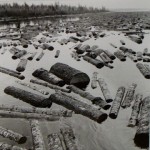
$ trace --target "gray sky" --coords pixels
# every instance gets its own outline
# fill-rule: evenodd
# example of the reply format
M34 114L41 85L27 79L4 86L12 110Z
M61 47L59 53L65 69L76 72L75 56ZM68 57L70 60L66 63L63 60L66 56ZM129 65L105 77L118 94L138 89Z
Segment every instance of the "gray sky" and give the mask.
M121 8L126 9L126 8L133 9L131 8L140 9L149 9L150 11L150 0L0 0L0 4L6 3L10 3L17 2L21 4L25 2L29 4L33 4L31 3L38 4L42 4L40 3L47 4L52 4L56 2L58 2L62 4L74 5L75 6L80 5L78 4L83 5L96 7L100 7L105 6L106 8L113 9L123 9Z

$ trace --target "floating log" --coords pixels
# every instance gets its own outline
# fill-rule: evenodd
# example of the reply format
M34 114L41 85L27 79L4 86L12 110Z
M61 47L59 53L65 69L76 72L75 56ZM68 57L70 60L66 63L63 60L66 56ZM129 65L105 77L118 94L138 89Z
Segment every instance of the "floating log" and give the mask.
M98 47L98 45L93 45L90 49L90 51L93 51L97 49Z
M36 61L40 61L43 56L44 56L44 52L42 51L38 57L37 56Z
M67 89L65 89L56 85L55 85L48 83L37 80L35 80L31 79L30 82L36 84L41 85L47 87L48 87L57 91L58 90L63 91L61 92L71 93L71 90Z
M81 43L76 45L75 45L74 49L77 50L79 50L82 45Z
M75 51L79 54L82 54L87 51L90 50L90 46L88 45L83 45L77 50Z
M51 73L50 73L46 70L42 68L35 70L32 74L33 76L38 78L47 82L55 85L64 86L65 84L65 82L61 79L55 75ZM62 75L62 72L58 72L61 73Z
M141 44L142 43L142 39L138 37L132 36L128 36L130 39L131 40L137 43L137 44Z
M100 36L100 37L104 38L103 37L107 35L105 33L101 33Z
M95 58L100 55L100 54L104 52L105 51L101 49L97 49L91 52L95 53L92 55L95 55L94 59Z
M22 80L26 78L24 76L19 74L12 70L6 68L0 67L0 72L4 73L17 78Z
M133 83L128 89L124 99L121 105L122 108L127 108L131 106L131 102L133 101L135 90L137 86L137 84Z
M125 91L125 88L123 87L119 87L117 91L117 93L113 102L109 115L110 118L115 119L117 118L120 108L121 103L123 99Z
M100 78L97 80L102 91L104 97L107 103L109 103L113 101L113 99L112 98L109 90L107 84L104 80L105 79Z
M61 93L54 93L56 94L51 94L50 98L49 99L53 102L59 105L61 105L67 108L68 109L73 110L75 113L80 114L100 123L101 123L107 119L107 114L102 112L102 111L99 110L92 106L77 100L71 97Z
M13 55L21 51L22 50L20 50L15 47L13 47L8 51L13 54Z
M45 50L47 49L51 51L54 50L54 47L48 44L44 43L42 46L42 49Z
M150 58L143 58L143 62L150 62Z
M26 50L23 50L19 52L14 54L12 57L12 59L16 59L20 58L28 53L27 52Z
M80 59L78 55L74 50L71 54L72 58L73 58L77 61L80 61Z
M114 60L116 58L112 53L107 50L105 50L104 53L106 53L106 54L110 59Z
M7 138L16 142L19 144L22 144L26 142L27 138L24 136L18 133L11 130L9 130L0 126L0 136L5 137L3 138Z
M62 135L64 140L65 145L67 150L78 150L78 148L76 142L76 138L74 132L72 128L67 126L68 127L64 127L60 129Z
M122 45L119 49L125 53L128 52L128 48L127 48L123 46Z
M143 57L142 54L143 56L142 52L137 52L137 60L140 61L144 58Z
M122 40L120 40L120 43L123 45L125 45L125 42Z
M40 108L47 107L51 107L52 104L51 101L50 101L46 98L42 96L26 91L12 86L9 86L5 88L4 91L5 93L21 100L32 105L36 107L42 107Z
M104 63L104 66L109 67L107 68L113 69L114 67L107 63Z
M31 129L33 140L34 150L45 150L44 140L41 132L40 129L39 121L37 120L31 120L30 123Z
M131 116L129 120L128 127L135 127L137 124L138 119L138 115L140 111L140 106L142 101L143 95L141 94L137 94L135 97L135 101L133 107L132 106L132 111Z
M51 116L56 117L72 117L72 111L64 110L52 110L48 108L42 108L32 107L18 106L14 105L12 106L4 105L0 105L0 107L1 113L3 111L7 112L5 111L10 112L11 110L10 116L11 114L11 113L15 112L22 113L22 117L24 113L25 114L31 116L32 116L33 113L33 116L38 115L43 115L47 116L47 115L51 117ZM6 114L8 113L3 113ZM32 117L28 117L30 118ZM42 117L41 118L42 120Z
M55 56L55 58L58 58L60 53L60 50L57 50Z
M53 134L48 135L48 150L63 150L63 148L61 140L58 134L56 133L51 133Z
M108 57L106 53L105 54L104 52L100 54L100 58L105 62L103 63L113 63L113 61Z
M27 150L27 149L16 146L7 144L8 143L0 142L0 149L3 150Z
M65 83L74 85L78 87L85 87L89 84L90 80L90 79L87 74L75 69L76 68L73 68L68 65L61 63L57 63L55 64L50 68L50 72L54 74L65 81Z
M28 57L28 60L33 60L37 53L38 52L34 52L31 56Z
M126 57L125 56L122 52L118 50L119 51L114 52L114 55L121 61L126 61Z
M148 70L147 69L142 63L137 63L136 65L139 70L146 79L150 79L150 71Z
M139 61L137 59L137 57L136 57L132 54L127 52L127 53L124 54L134 62L135 62Z
M86 55L82 57L84 58L83 59L88 62L100 69L101 68L104 66L104 63L101 61L97 59L94 59Z
M150 56L150 53L148 53L148 49L146 47L143 52L143 55L146 56Z
M101 97L95 97L88 92L82 90L78 88L73 85L71 85L66 88L68 88L73 92L80 95L80 96L89 100L94 104L99 106L105 110L109 109L110 108L110 104L109 106Z
M111 42L110 44L113 48L117 48L118 47L113 44Z
M142 102L142 108L141 106L140 116L138 121L139 121L136 133L134 138L134 142L136 145L137 146L141 148L148 148L149 146L149 113L150 101L150 97L148 96L149 97L144 98Z
M97 76L98 72L93 72L93 74L91 84L91 88L93 89L97 88Z
M25 71L27 63L28 60L23 58L21 59L20 60L20 61L16 69L16 71L21 72Z

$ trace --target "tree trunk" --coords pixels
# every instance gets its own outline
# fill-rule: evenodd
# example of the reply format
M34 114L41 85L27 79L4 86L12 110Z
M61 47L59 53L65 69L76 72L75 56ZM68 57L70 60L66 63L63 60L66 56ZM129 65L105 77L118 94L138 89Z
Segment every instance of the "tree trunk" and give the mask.
M16 69L16 71L21 72L25 71L27 63L27 59L21 59Z
M26 50L21 50L20 52L16 53L12 56L12 59L16 59L20 58L28 53L27 52Z
M122 53L124 52L122 52L118 50L119 51L114 52L114 55L121 61L126 61L126 56Z
M38 57L37 56L36 61L40 61L43 56L44 56L44 52L42 51Z
M142 52L137 52L137 60L139 61L143 60L143 57L142 54L143 56Z

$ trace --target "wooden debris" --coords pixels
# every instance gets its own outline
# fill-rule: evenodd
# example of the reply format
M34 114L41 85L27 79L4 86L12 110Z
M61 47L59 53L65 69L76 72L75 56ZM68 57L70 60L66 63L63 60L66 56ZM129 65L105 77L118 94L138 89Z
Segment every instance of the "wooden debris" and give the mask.
M34 52L31 56L28 57L28 60L33 60L37 53L38 52Z
M114 60L116 58L112 53L107 50L105 50L104 53L106 53L106 54L110 59Z
M143 57L142 54L143 56L142 52L137 52L137 60L140 61L144 58Z
M40 61L43 56L44 56L44 52L42 51L38 57L37 56L36 61Z
M58 58L60 53L60 50L57 50L55 56L55 58Z
M99 55L100 57L104 62L105 63L113 63L113 61L108 57L106 53L103 52Z
M146 56L150 56L150 53L148 53L148 49L146 47L143 52L143 55Z
M22 58L21 60L20 58L20 62L18 63L18 67L17 65L16 71L21 72L25 71L27 63L27 59Z
M98 72L93 72L93 74L91 82L91 88L93 89L97 88L97 76Z
M71 54L72 58L73 58L77 61L80 61L80 59L78 55L74 50Z
M142 43L142 39L138 37L129 35L128 37L133 41L137 43L137 44L141 44Z
M137 57L132 54L127 52L127 53L124 54L134 62L137 62Z
M122 52L118 50L119 51L114 52L114 55L121 61L126 61L126 56L122 53L124 52Z
M28 53L27 52L26 50L21 50L20 52L16 53L12 56L12 59L16 59L20 58Z
M110 44L113 48L117 48L118 47L113 44L111 42Z
M120 40L120 43L123 45L125 45L125 42L122 40Z
M5 47L1 53L2 55L5 54L5 53L7 50Z
M77 50L75 51L79 54L82 54L90 49L90 46L88 45L83 45Z
M143 62L150 62L150 58L143 58Z

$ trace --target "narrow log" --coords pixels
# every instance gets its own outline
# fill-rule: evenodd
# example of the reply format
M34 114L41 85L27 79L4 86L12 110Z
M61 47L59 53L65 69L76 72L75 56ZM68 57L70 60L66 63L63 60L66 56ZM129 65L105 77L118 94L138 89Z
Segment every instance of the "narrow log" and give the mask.
M125 45L125 42L122 40L120 40L120 43L123 45Z
M55 56L55 58L58 58L60 53L60 50L57 50Z
M150 71L148 70L147 69L142 63L137 63L136 65L139 70L146 79L150 79Z
M26 78L24 76L17 73L12 70L6 68L0 67L0 72L4 73L17 78L22 80Z
M88 100L89 100L94 104L99 106L105 110L109 109L110 108L110 104L109 106L101 97L95 97L88 92L82 90L74 86L75 85L71 85L66 88L68 88L73 92L80 95L82 97L87 99Z
M143 56L142 52L137 52L137 60L139 61L143 60L143 57L142 54Z
M133 107L132 106L132 111L131 116L129 120L128 127L135 127L137 125L138 117L140 110L140 106L142 101L143 95L141 94L137 94L135 97L135 101Z
M123 87L119 87L117 91L117 93L114 100L110 111L109 116L111 119L116 119L118 115L120 108L121 103L123 99L125 91L125 88Z
M3 150L27 150L27 149L16 146L7 144L8 143L0 142L0 149Z
M78 87L83 88L87 86L89 84L90 80L90 79L87 74L80 71L76 69L71 67L68 65L61 63L57 63L55 64L50 68L50 72L54 74L65 81L65 83L74 85Z
M122 45L119 49L125 53L128 52L128 48L127 48L123 46Z
M61 133L63 136L64 142L67 150L78 150L77 144L76 143L76 139L73 129L70 127L65 127L60 129Z
M132 54L127 52L127 53L124 54L134 62L137 62L137 57L136 57Z
M90 49L90 46L88 45L84 45L82 46L76 51L78 54L82 54Z
M54 93L56 94L51 94L50 98L49 99L53 102L59 105L61 105L67 108L68 109L73 110L75 113L80 114L100 123L101 123L107 119L107 114L102 112L102 111L99 110L92 106L77 100L71 97L61 93Z
M76 45L75 45L74 49L77 50L79 50L82 45L81 43Z
M48 101L50 100L42 96L26 91L12 86L9 86L5 88L4 91L5 93L14 97L23 101L32 105L36 107L43 107L41 108L46 107L51 107L52 104L51 101Z
M94 59L86 55L82 57L84 58L83 59L93 65L100 69L101 68L104 66L104 63L101 61L97 59Z
M131 106L131 102L133 101L135 90L137 86L137 84L133 83L128 89L124 99L121 105L122 108L127 108Z
M24 136L18 133L11 130L9 130L0 126L0 136L5 137L3 138L7 138L16 142L19 144L22 144L26 142L27 138Z
M104 63L104 66L109 67L107 68L113 69L114 67L107 63Z
M12 70L2 67L0 67L0 69L1 69L5 70L9 72L9 71L15 74L21 75L20 74L22 73Z
M92 50L93 54L94 52L95 58L100 55L100 54L104 52L105 51L101 49L97 49L93 51Z
M150 100L150 96L147 96L149 97L144 98L142 102L142 105L140 113L140 117L138 121L139 121L136 133L134 138L134 142L136 145L137 146L141 148L148 148L149 146L149 114Z
M93 51L97 49L98 47L98 45L93 45L90 49L89 51Z
M48 83L37 80L35 80L31 79L30 82L36 84L41 85L47 87L48 87L57 91L58 90L63 91L61 92L71 93L71 90L67 89L65 89L56 85L55 85Z
M56 133L51 133L53 134L49 134L48 137L48 150L63 150L63 148L61 140L58 134Z
M31 120L30 123L31 129L33 140L34 150L45 150L45 146L44 141L42 134L40 130L39 121L37 120Z
M111 96L110 91L109 91L107 83L103 80L105 79L100 78L97 80L102 91L104 97L107 103L109 103L113 101L112 97Z
M55 75L51 73L50 73L46 70L42 68L36 70L31 74L35 77L38 78L47 82L55 85L64 86L65 84L65 82L61 79ZM58 73L63 73L61 72L60 72Z
M110 44L113 48L117 48L118 47L113 44L111 42Z
M34 52L31 56L28 57L28 60L33 60L37 53L38 52Z
M107 50L105 50L104 53L106 53L106 54L110 59L114 60L116 58L112 53Z
M26 50L23 50L19 52L14 54L12 57L12 59L16 59L20 58L28 53L27 52Z
M36 59L36 61L40 61L43 56L44 56L44 52L42 51Z
M119 51L114 52L114 55L121 61L126 61L126 57L125 56L122 52L118 50Z
M91 88L93 89L97 88L97 76L98 72L93 72L93 74L91 84Z
M22 58L21 60L20 58L20 62L18 63L18 67L17 65L16 71L21 72L25 71L27 63L27 59Z
M42 46L42 49L45 50L47 49L51 51L54 50L54 47L48 44L44 43Z
M144 66L146 69L146 70L150 72L150 66L148 64L144 64Z

